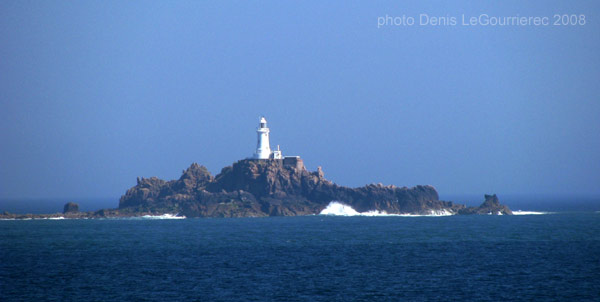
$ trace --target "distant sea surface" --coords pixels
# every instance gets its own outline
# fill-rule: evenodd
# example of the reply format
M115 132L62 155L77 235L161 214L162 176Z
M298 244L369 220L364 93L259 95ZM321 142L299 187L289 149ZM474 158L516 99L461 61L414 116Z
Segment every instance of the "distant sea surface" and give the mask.
M148 219L66 220L0 220L0 301L333 301L600 301L600 213L592 212L559 212L554 214L509 216L390 217L341 217L319 216L258 218L156 220Z
M0 213L6 211L11 213L24 214L28 213L37 214L61 213L65 204L69 202L74 202L78 204L80 211L95 211L107 208L117 208L119 203L119 197L113 197L111 198L50 198L28 199L0 199Z

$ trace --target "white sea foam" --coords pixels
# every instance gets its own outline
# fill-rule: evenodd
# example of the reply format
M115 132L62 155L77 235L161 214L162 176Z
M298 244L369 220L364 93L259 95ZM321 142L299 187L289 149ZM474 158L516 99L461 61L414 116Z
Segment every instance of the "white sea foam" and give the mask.
M529 211L515 210L517 211L513 211L513 215L539 215L550 214L554 214L551 212L545 212Z
M348 205L347 205L337 202L333 201L335 202L330 202L327 207L320 212L320 215L325 215L346 216L356 216L361 214L358 212Z
M20 218L1 218L0 220L63 220L67 218L61 216L59 217L38 217L30 218L32 217Z
M147 219L184 219L187 217L183 216L179 216L178 214L165 214L161 215L145 215L138 218Z
M442 209L444 210L435 210L437 211L432 210L430 215L427 216L449 216L454 215L456 214L446 209Z
M328 204L329 205L318 214L322 215L345 216L389 216L412 217L435 216L449 216L454 214L446 209L442 210L431 210L429 214L422 215L420 214L389 214L385 211L381 211L373 210L365 212L359 212L354 209L350 206L337 201L333 201Z
M390 214L394 216L409 217L433 217L446 216L450 216L455 215L454 213L446 209L442 209L444 210L431 210L430 209L429 214Z

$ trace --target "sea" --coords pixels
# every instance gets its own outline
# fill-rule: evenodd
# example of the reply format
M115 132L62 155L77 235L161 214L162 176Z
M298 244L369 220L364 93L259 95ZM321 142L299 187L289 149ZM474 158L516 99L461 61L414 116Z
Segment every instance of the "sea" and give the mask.
M342 216L320 215L295 217L162 219L183 217L165 216L118 219L0 220L0 301L600 301L600 211L552 212L521 211L516 216L475 215L471 216Z

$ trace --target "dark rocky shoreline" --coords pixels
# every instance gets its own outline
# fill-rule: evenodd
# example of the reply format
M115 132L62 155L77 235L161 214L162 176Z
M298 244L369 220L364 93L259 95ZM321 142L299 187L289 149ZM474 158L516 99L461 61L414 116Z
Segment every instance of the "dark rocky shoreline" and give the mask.
M376 211L389 214L403 214L426 215L441 212L463 215L474 214L512 215L511 209L500 203L496 195L485 195L485 200L480 207L469 207L449 201L439 200L438 194L434 187L426 185L409 188L374 184L356 188L351 188L337 185L325 179L324 174L320 167L314 173L306 170L301 159L290 160L277 159L261 160L244 159L224 168L217 176L213 177L206 168L195 163L185 170L178 180L165 181L155 177L147 178L138 178L136 186L129 189L120 199L118 209L105 209L93 212L79 212L76 204L66 204L63 214L0 214L2 219L86 218L134 217L148 215L177 214L189 217L252 217L308 215L319 214L331 201L337 201L350 206L359 212Z

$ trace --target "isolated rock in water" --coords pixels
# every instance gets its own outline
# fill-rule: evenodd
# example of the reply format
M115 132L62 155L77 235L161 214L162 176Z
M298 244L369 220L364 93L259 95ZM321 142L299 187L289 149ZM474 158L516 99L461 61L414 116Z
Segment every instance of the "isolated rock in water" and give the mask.
M75 213L79 212L79 206L77 203L69 202L65 204L64 207L63 213Z
M502 215L512 215L512 212L507 206L500 204L499 200L496 194L490 195L485 194L485 201L478 207L471 207L460 210L458 214L481 214Z

